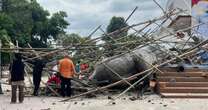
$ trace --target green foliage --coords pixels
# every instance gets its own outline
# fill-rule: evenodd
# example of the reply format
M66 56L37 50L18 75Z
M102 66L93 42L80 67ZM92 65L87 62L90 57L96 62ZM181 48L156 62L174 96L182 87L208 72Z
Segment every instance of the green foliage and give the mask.
M59 34L63 34L65 33L64 29L66 29L69 24L64 18L68 16L67 15L66 13L62 11L55 13L50 17L52 18L48 18L49 14L47 10L46 12L37 2L33 2L33 8L32 14L34 25L32 32L32 36L33 34L31 45L34 47L47 47L47 44L49 39L54 39L56 40ZM38 36L40 37L37 37ZM37 45L38 44L40 45Z
M56 40L58 35L61 34L65 33L63 29L66 29L69 24L64 18L68 16L67 15L66 13L62 11L55 13L54 14L50 16L49 12L41 7L39 3L36 2L36 0L2 0L2 10L0 13L0 38L3 44L3 47L10 47L11 43L15 44L17 39L19 46L23 47L27 47L27 43L30 43L32 47L47 47L50 45L49 40L54 39ZM5 53L2 54L3 62L8 62L9 58L10 58L9 54Z
M115 17L114 15L110 21L110 23L107 27L107 33L109 33L113 32L117 30L119 30L127 26L127 23L126 23L124 18L122 17ZM117 32L110 36L116 39L117 38L126 36L128 34L128 30L120 32ZM102 40L108 41L111 39L107 36L104 36L104 39Z
M9 29L6 29L8 34L10 36L13 43L17 40L19 40L19 42L20 46L24 46L25 42L29 42L30 40L31 31L32 27L32 20L30 6L29 8L30 4L28 1L24 0L3 0L3 12L8 15L13 23L13 27L8 30ZM21 39L24 38L26 39ZM27 37L29 38L26 38Z
M63 47L67 47L67 46L79 44L79 45L73 47L77 51L73 51L74 53L73 59L76 61L80 60L81 59L86 60L91 58L95 58L97 53L94 52L98 52L98 48L93 45L96 45L96 42L87 42L92 38L88 37L83 37L77 34L73 33L72 34L68 34L60 35L59 40ZM81 46L82 45L84 46Z
M84 40L86 38L82 38L80 35L74 33L70 34L62 35L60 39L62 43L63 46L65 47L70 45L77 44Z
M115 17L115 16L110 20L110 24L108 25L106 31L107 29L107 34L113 32L115 33L110 36L104 35L103 34L103 39L106 43L107 45L104 47L105 51L109 53L109 54L106 55L108 56L112 56L116 54L112 51L118 48L120 47L116 45L113 45L118 42L118 43L121 41L113 41L118 39L119 39L119 38L127 36L128 32L128 30L115 32L114 31L120 30L128 25L125 21L126 20L122 17ZM114 40L111 39L113 38ZM121 42L123 42L122 40Z
M67 17L66 13L61 11L61 12L54 13L51 17L48 11L43 9L36 1L36 0L31 1L25 0L2 0L3 5L2 7L2 11L0 15L0 30L4 29L14 44L17 39L19 42L19 46L24 47L28 43L29 43L34 47L46 47L50 44L47 41L51 39L57 39L58 34L64 33L64 29L70 24L63 18Z
M49 24L50 22L49 26L50 25L49 29L51 33L51 37L52 35L54 39L57 39L57 36L60 34L64 34L65 33L64 29L66 29L69 24L68 22L64 20L65 16L66 18L67 16L66 12L60 11L60 12L53 14L51 18Z
M1 62L4 66L4 64L9 64L10 62L10 54L9 53L1 52Z

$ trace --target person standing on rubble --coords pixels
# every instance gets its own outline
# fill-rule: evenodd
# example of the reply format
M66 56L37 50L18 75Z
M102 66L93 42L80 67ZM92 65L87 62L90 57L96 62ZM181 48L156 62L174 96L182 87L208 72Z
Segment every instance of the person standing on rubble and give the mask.
M33 68L33 78L34 90L33 94L34 96L38 96L38 92L40 85L41 78L43 69L44 68L46 63L42 58L37 58L39 59L35 59L35 61L31 63L34 65Z
M61 81L61 94L63 97L68 96L70 97L72 92L71 87L71 80L74 76L76 73L76 71L72 60L71 57L66 54L65 54L63 59L62 59L58 62L59 66L59 70Z
M12 92L11 103L16 103L17 97L16 99L17 95L16 97L17 87L19 90L19 102L22 103L24 99L24 68L25 66L22 60L21 54L17 53L15 55L15 59L14 59L12 64L10 66L10 75L11 73L9 80L9 81L11 84Z

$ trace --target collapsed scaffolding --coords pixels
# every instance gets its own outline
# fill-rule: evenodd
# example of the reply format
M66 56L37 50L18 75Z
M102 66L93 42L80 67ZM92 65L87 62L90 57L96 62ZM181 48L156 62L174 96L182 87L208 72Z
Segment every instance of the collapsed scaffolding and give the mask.
M98 91L103 91L109 88L119 85L123 83L129 86L126 89L113 99L114 100L118 98L134 87L138 84L142 82L145 78L151 75L157 71L161 74L165 74L160 70L160 67L170 63L179 63L185 59L192 60L193 56L196 56L199 50L207 50L207 46L208 40L196 40L196 36L194 36L191 32L192 29L201 25L207 25L207 23L200 23L193 26L190 25L176 31L172 31L165 27L163 25L169 21L173 21L174 18L182 13L186 13L186 10L178 9L174 9L170 11L166 12L155 0L153 0L156 4L162 11L164 15L154 19L127 26L123 28L110 33L107 33L103 30L101 25L96 28L88 37L92 36L96 31L100 30L103 34L102 36L91 39L84 42L70 45L66 47L60 48L32 48L28 43L28 48L23 48L16 46L10 42L15 48L1 48L1 52L8 52L10 53L18 51L18 52L23 54L26 60L33 60L42 57L50 56L64 51L68 52L81 51L85 49L89 51L76 57L92 61L96 64L94 68L94 75L106 74L106 71L96 72L96 70L100 65L107 70L108 74L111 74L112 80L108 85L97 87L87 84L77 79L73 79L77 82L82 84L83 88L87 87L87 91L80 94L75 95L69 98L60 101L67 101L71 99L83 96L94 93ZM111 65L109 62L116 59L123 57L127 57L131 59L134 57L138 60L141 65L147 65L146 67L137 73L133 74L129 73L129 72L121 74L121 72L115 69L115 65ZM125 31L129 31L130 30L133 32L130 34L138 37L133 41L128 41L120 43L119 44L118 40L125 39L127 36L117 38L113 38L117 35ZM98 52L94 51L94 48L103 48L107 46L113 46L115 45L119 47L109 52L104 51ZM32 71L31 66L25 62L26 66L25 72L29 81L32 88L32 80L31 82L29 71ZM112 42L99 43L104 36L112 40ZM61 96L43 81L42 81L50 90L58 96ZM137 9L137 6L127 18L124 22L127 22ZM116 54L112 57L106 58L107 53L108 54L112 52ZM54 71L45 67L44 71ZM131 81L136 79L136 80L133 84ZM152 30L148 29L153 26ZM161 33L161 29L162 29L164 33ZM139 75L141 78L137 79ZM91 44L92 42L97 44ZM31 55L36 57L30 57Z

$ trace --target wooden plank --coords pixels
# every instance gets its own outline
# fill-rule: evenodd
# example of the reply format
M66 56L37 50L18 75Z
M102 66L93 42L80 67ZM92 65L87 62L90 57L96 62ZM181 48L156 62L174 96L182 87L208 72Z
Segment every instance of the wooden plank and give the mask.
M208 70L208 69L204 69L194 68L185 68L184 72L201 72L199 71L203 72L207 72ZM172 68L168 67L166 68L159 68L161 71L166 72L177 72L177 68L175 67L170 67Z
M165 85L165 87L208 87L208 82L177 82L173 83L167 82L159 82L159 86L161 86Z
M200 77L162 77L158 78L158 81L161 82L174 82L172 83L177 82L208 82L208 78Z
M201 98L199 99L204 98L208 98L208 93L161 93L161 97L164 98Z
M160 93L208 93L208 87L164 87L166 88L162 88L160 89Z
M178 77L203 77L208 76L208 72L166 72L163 74L158 74L159 77L162 77L160 76L165 77L171 77L169 76Z

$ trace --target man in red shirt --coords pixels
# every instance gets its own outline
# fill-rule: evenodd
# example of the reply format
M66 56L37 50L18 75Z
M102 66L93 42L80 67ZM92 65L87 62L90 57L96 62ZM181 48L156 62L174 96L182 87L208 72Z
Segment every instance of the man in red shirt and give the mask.
M73 62L69 56L67 55L65 55L63 59L62 59L58 62L59 66L59 70L61 77L61 93L64 98L66 94L68 96L70 97L71 95L71 80L74 76L76 73L75 68Z

